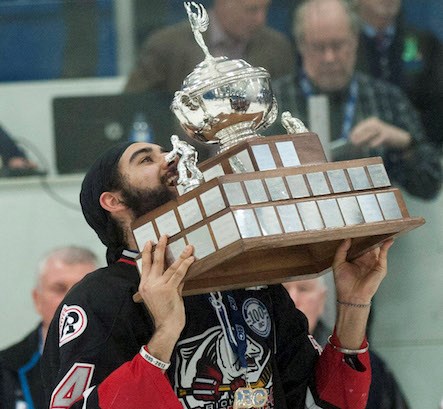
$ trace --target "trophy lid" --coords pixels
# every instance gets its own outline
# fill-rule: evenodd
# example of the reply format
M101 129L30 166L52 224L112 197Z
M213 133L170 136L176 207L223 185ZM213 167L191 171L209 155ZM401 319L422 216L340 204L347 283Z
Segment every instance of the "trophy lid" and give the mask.
M182 86L182 90L189 94L190 96L199 95L222 86L228 84L242 80L260 78L270 78L268 71L261 67L254 67L242 59L229 59L224 56L211 59L206 59L197 65L193 71L184 79Z

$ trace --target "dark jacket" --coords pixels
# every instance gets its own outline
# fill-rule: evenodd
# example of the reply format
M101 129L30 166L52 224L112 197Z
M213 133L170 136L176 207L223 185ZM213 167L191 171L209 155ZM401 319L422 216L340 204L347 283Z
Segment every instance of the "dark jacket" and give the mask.
M40 348L41 338L39 326L19 342L0 352L0 409L15 409L18 402L27 403L27 409L45 409L43 389L40 372Z

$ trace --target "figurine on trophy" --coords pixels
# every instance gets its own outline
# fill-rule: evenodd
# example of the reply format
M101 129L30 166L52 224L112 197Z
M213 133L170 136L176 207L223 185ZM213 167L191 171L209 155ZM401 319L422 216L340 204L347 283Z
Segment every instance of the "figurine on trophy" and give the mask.
M186 142L179 139L178 135L172 135L170 139L172 144L173 148L165 158L168 163L173 160L178 156L180 156L177 166L177 169L179 177L177 181L177 185L181 185L183 188L185 193L200 185L200 184L203 179L203 175L197 166L198 153L194 147Z

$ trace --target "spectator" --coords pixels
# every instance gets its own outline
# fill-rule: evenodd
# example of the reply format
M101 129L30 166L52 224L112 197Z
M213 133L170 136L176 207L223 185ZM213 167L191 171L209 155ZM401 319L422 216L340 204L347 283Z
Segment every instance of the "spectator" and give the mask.
M368 73L374 77L386 80L399 86L404 90L415 107L419 110L429 138L441 149L443 141L443 45L435 35L430 32L422 31L406 24L401 11L401 0L354 0L362 25L360 34L357 63L357 69Z
M278 77L293 71L292 57L293 51L289 40L282 34L266 26L265 23L270 0L214 0L213 7L209 12L210 22L208 30L203 34L209 50L214 57L221 56L236 59L241 58L254 66L262 66L268 70L272 77ZM194 38L189 21L182 22L160 30L147 38L143 46L136 65L129 77L125 90L133 92L151 89L166 90L172 92L179 90L185 77L192 72L197 64L203 61L204 55Z
M42 320L37 327L21 341L0 352L0 392L2 409L20 409L45 408L43 386L40 374L40 359L50 322L58 305L71 287L79 281L88 273L97 268L97 260L95 255L85 248L71 246L53 249L39 262L36 283L32 294L35 308Z
M80 199L85 218L107 248L108 267L93 272L67 295L50 327L43 357L42 368L50 408L165 408L238 407L233 401L238 388L252 387L260 395L260 403L279 408L300 408L339 407L343 409L361 409L366 403L370 375L365 328L371 299L386 274L387 253L392 241L359 257L354 263L345 261L351 240L344 241L337 249L333 264L337 295L342 302L338 309L337 322L331 341L320 356L308 333L306 320L293 303L281 285L182 297L183 280L194 259L192 245L187 245L179 257L169 267L165 265L166 236L161 236L153 252L153 243L148 242L142 253L141 277L136 267L137 247L131 226L136 219L174 198L177 190L171 185L177 178L176 161L166 162L167 153L160 146L144 143L124 143L107 150L89 169L82 184ZM145 304L135 304L132 297L138 289ZM70 322L64 317L75 308L78 321Z
M322 276L318 278L288 282L284 285L295 304L297 308L305 314L308 320L309 330L319 344L323 347L327 344L330 333L330 329L325 323L322 317L327 297L327 287ZM369 352L372 372L372 377L366 409L409 409L408 404L393 374L381 357L372 350Z
M442 174L439 155L427 140L417 113L403 92L397 87L354 70L355 66L358 37L358 21L345 0L311 0L303 3L296 11L294 22L294 30L297 46L302 58L301 67L297 76L287 76L273 82L273 88L279 103L279 111L290 111L292 115L300 119L309 127L308 103L312 96L320 94L327 96L329 103L328 110L331 130L330 141L335 148L330 151L333 160L342 160L373 156L381 156L391 180L405 188L410 194L427 199L435 198L441 187Z

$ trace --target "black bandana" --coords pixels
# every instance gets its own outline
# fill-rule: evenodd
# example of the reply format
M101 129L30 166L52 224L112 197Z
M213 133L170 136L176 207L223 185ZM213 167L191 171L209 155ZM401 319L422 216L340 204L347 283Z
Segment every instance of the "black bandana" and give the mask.
M125 142L113 146L106 151L95 161L86 174L82 184L80 195L80 201L83 213L87 222L94 230L102 242L107 248L107 259L108 263L116 262L124 247L118 238L115 229L115 224L111 219L108 212L102 208L99 201L102 193L108 191L112 191L116 182L118 169L118 164L121 157L124 152L131 144L131 142Z

